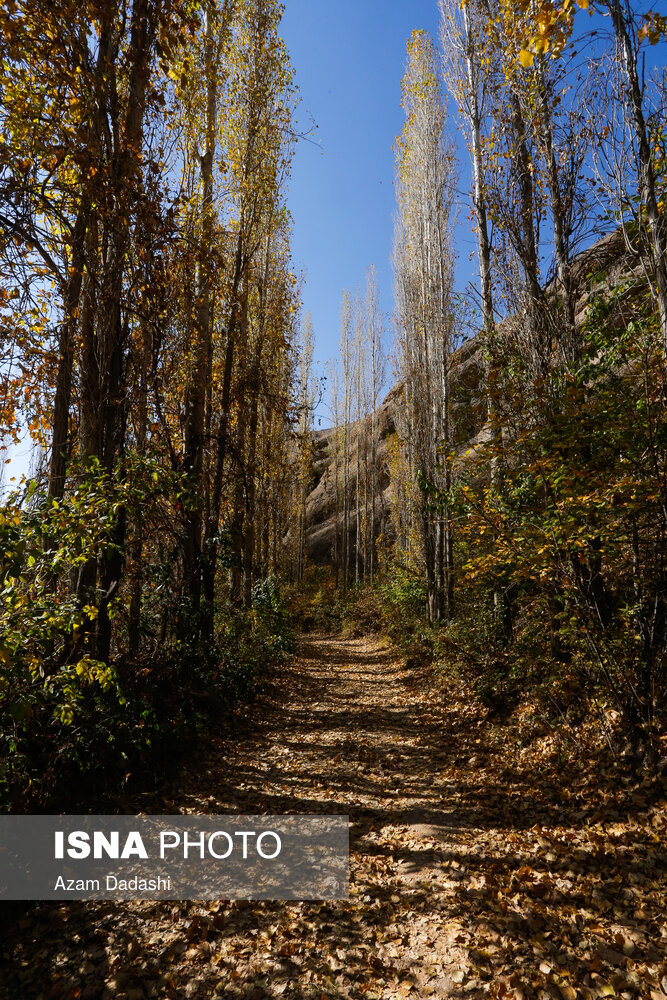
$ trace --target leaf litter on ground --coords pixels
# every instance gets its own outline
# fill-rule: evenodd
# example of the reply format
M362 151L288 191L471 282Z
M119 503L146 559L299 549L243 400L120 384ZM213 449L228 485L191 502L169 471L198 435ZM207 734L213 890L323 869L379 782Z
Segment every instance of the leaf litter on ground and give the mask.
M125 805L124 811L203 813L345 813L351 820L351 890L349 900L334 903L182 902L42 904L9 927L2 945L0 995L28 1000L69 1000L227 997L242 1000L283 997L297 1000L465 997L652 1000L667 998L667 887L665 879L666 788L660 777L633 785L592 736L581 735L577 759L564 757L561 741L525 714L499 724L455 681L437 688L426 671L406 671L396 653L377 638L349 640L322 636L304 640L299 657L281 669L266 697L235 735L215 740L174 784Z

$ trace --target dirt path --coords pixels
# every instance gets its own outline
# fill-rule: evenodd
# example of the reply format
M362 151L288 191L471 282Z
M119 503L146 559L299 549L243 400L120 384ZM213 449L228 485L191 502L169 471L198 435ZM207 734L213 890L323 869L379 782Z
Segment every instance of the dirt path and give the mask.
M253 722L235 741L213 745L197 767L145 808L165 812L346 813L351 819L351 898L343 903L165 903L48 905L21 921L3 944L6 994L18 1000L113 997L141 1000L153 997L325 998L554 997L564 1000L619 994L628 997L661 996L665 966L664 806L601 781L601 800L591 809L573 785L561 760L555 764L538 728L532 735L489 724L482 709L453 694L446 699L407 672L381 641L314 637L303 643L300 657L283 670L270 696L254 707ZM615 822L617 835L605 832Z

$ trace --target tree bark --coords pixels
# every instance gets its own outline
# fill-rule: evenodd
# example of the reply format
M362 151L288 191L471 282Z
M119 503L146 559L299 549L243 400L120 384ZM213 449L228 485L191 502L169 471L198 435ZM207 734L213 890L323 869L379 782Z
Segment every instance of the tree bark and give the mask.
M52 445L48 489L48 498L59 499L63 496L69 452L69 418L73 374L75 337L78 324L80 299L85 261L86 234L89 221L90 203L88 193L83 191L73 232L70 274L65 294L65 316L61 325L58 348L59 355L52 423Z
M656 176L643 107L643 98L637 68L637 60L633 49L628 17L620 0L611 0L610 8L616 39L628 85L628 96L637 144L640 169L639 183L642 199L645 205L651 239L657 288L657 298L660 318L663 352L667 356L667 234L665 222L665 214L660 212L656 192Z
M217 20L214 16L216 5L208 1L206 5L206 16L204 70L206 87L205 148L200 158L202 191L201 204L201 230L198 265L198 284L195 308L194 341L194 363L186 397L186 421L184 451L184 468L190 479L192 495L187 514L184 556L184 583L194 614L199 610L202 580L202 532L207 484L203 476L204 431L209 362L211 354L212 329L213 205L213 168L216 145L217 103L217 69L216 48Z

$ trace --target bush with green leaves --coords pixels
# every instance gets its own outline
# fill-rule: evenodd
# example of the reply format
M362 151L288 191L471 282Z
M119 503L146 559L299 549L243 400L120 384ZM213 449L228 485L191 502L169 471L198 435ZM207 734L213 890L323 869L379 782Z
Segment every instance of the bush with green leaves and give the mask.
M381 584L381 592L383 608L383 622L386 632L396 645L405 649L411 648L421 639L422 645L428 645L425 634L426 583L422 578L396 566L385 583Z
M152 643L144 642L140 655L128 653L127 626L130 595L128 586L105 592L97 582L80 587L82 575L113 553L118 522L140 504L145 518L157 525L172 524L174 536L178 533L178 512L188 502L187 485L181 477L148 460L127 459L124 468L109 476L96 462L78 470L62 499L47 498L31 483L26 494L10 497L0 509L0 809L41 809L100 803L108 791L119 788L129 777L156 774L212 723L217 725L240 698L250 698L266 677L269 664L286 655L294 644L278 583L271 578L255 587L253 610L223 614L212 642L192 641L203 630L194 628L190 601L173 587L173 539L164 531L142 550L143 601L141 626ZM113 623L113 642L108 663L95 656L95 628L102 613Z
M624 289L616 289L607 297L592 298L577 363L555 366L540 379L516 375L519 359L510 379L503 369L497 374L494 413L504 433L457 460L456 485L448 498L462 557L457 589L483 609L495 600L499 634L481 656L498 690L523 678L524 686L549 683L556 691L560 677L570 679L601 712L611 709L621 717L635 759L655 751L657 737L665 721L667 686L667 375L661 352L655 315L635 302L633 319L619 322L619 302L624 303ZM503 667L503 679L492 664L511 660L513 676Z
M290 617L287 605L278 581L275 576L271 575L256 582L252 589L252 609L255 615L256 627L263 635L269 650L275 659L294 651L295 645L294 633L289 621Z

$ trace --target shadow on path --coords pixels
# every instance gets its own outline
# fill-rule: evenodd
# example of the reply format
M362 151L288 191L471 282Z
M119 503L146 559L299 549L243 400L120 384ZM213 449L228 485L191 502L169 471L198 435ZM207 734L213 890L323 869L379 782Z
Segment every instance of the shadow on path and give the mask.
M179 780L144 807L153 812L286 813L350 814L352 898L341 903L166 903L44 905L14 926L3 945L3 995L17 1000L113 997L135 1000L156 997L304 998L457 997L553 995L572 1000L580 988L594 997L601 983L637 998L665 956L657 886L665 876L665 861L650 813L650 795L624 786L600 756L596 802L586 803L572 791L572 779L545 761L540 775L511 741L512 732L489 724L482 709L456 694L441 695L414 680L381 641L309 636L235 739L215 741ZM605 823L618 825L618 836L596 834L602 801Z

